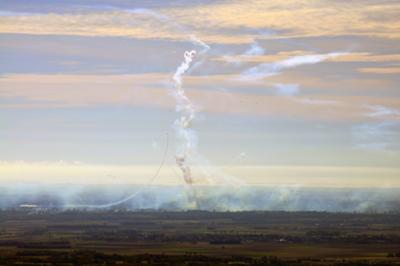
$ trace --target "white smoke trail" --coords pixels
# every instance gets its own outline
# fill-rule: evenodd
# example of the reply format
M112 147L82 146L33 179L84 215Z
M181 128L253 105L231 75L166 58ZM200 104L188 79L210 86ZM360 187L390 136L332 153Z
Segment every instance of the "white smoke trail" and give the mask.
M190 39L194 44L199 46L203 48L202 52L201 50L200 53L201 54L207 52L210 48L210 46L205 43L201 40L196 37L196 36L192 34L188 36L190 37Z
M192 170L191 163L195 163L198 169L206 180L208 184L215 185L215 184L224 185L244 185L243 181L241 181L235 178L228 176L221 171L212 166L210 163L197 152L197 136L196 131L192 129L192 125L193 121L196 117L196 108L186 94L183 86L183 76L189 69L197 52L194 50L184 52L184 61L179 66L173 76L173 80L175 85L174 97L176 101L176 110L180 115L178 119L174 121L174 128L178 142L176 155L175 156L177 164L181 171L184 180L186 184L191 185L195 182L192 175ZM205 53L210 47L198 39L197 43L202 43L203 50L199 53Z
M181 170L184 180L188 184L192 184L193 182L191 174L191 170L188 161L196 146L197 138L196 132L191 129L192 122L195 117L195 109L189 98L187 96L182 86L182 76L189 68L194 56L196 53L195 49L190 51L185 51L184 56L184 60L177 69L173 77L175 84L175 91L174 95L176 100L176 111L182 115L175 121L174 126L175 130L180 143L177 148L176 161L177 164Z
M189 69L195 55L204 55L211 47L199 39L193 34L188 34L187 30L179 24L167 17L152 10L143 8L135 8L137 9L123 10L126 12L154 17L162 23L167 23L187 35L189 40L195 45L201 48L199 52L195 50L185 51L184 56L184 60L178 68L173 76L173 80L175 84L175 91L174 95L176 102L176 110L181 116L174 122L174 127L179 144L177 146L177 151L175 156L176 162L182 173L185 183L190 185L194 182L191 171L190 162L191 158L195 157L197 162L201 164L201 171L207 176L209 184L213 184L218 175L224 184L232 180L216 169L212 168L206 160L197 154L197 133L191 128L192 122L195 118L196 112L195 107L187 96L182 86L183 76ZM164 157L155 174L146 185L134 193L120 200L105 204L99 205L73 205L65 206L68 208L82 207L91 208L107 208L125 203L141 194L148 186L154 182L165 162L166 156L168 149L168 135L167 137L166 148L164 153ZM206 60L203 58L193 67L198 67Z

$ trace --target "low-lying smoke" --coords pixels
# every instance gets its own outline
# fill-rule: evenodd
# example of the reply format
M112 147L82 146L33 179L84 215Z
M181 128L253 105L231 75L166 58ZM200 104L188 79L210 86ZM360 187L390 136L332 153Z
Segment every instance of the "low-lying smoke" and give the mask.
M194 186L196 197L196 206L193 205L185 190L182 186L151 186L145 193L141 193L136 197L117 206L110 206L109 209L117 209L136 210L143 209L166 210L189 210L194 208L202 210L233 211L256 210L287 211L317 211L340 212L374 212L379 213L400 211L400 189L382 188L324 188L272 187L250 186L239 187L234 190L223 186ZM109 186L47 185L22 184L18 185L8 185L0 186L0 209L7 209L20 208L20 205L35 205L39 208L49 209L53 208L60 209L73 209L81 204L88 203L94 206L101 205L118 200L135 191L140 190L141 186L114 185ZM93 208L84 207L89 210Z

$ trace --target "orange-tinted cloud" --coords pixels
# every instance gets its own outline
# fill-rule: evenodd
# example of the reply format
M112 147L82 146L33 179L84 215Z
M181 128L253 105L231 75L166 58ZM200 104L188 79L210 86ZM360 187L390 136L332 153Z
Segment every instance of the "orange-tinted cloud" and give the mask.
M359 68L358 70L361 72L365 73L382 74L400 74L400 68L398 67L373 67L367 68L367 67L365 68Z
M251 0L249 1L232 1L184 7L173 7L156 10L150 12L132 12L121 10L94 12L58 14L11 14L0 17L0 32L5 33L49 34L96 36L122 36L143 39L159 39L180 40L188 38L184 28L187 28L205 42L216 43L250 43L255 38L271 38L310 36L326 36L349 35L374 36L389 38L400 38L400 19L394 15L400 8L400 3L379 3L369 4L362 1L349 3L342 1L327 3L321 0L317 1L269 1ZM275 37L264 32L280 32ZM159 20L167 16L171 20ZM387 17L392 18L388 22Z
M173 88L172 83L168 83L170 77L166 74L153 73L155 74L120 75L9 75L0 79L0 97L4 99L25 99L22 103L15 102L1 105L2 108L46 108L113 105L126 105L147 107L166 108L172 111L174 107L174 101L170 94ZM363 96L313 95L301 96L290 98L264 94L255 94L243 92L239 93L229 93L219 90L209 89L205 90L200 87L219 82L223 84L238 83L230 76L219 75L221 76L186 76L184 82L189 96L197 107L203 111L234 114L261 115L278 115L323 120L352 120L356 121L370 119L366 114L370 111L364 105L381 105L389 108L400 109L400 101L396 98L389 97ZM242 86L247 86L245 82Z

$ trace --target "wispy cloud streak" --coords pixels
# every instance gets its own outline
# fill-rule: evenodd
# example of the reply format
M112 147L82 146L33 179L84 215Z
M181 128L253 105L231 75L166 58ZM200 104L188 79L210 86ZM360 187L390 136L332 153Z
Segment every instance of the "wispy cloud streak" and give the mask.
M371 111L366 114L367 116L372 117L381 117L396 116L400 116L400 110L380 105L365 105L365 107L366 107L371 110Z
M296 56L283 60L273 63L264 63L250 68L246 70L241 73L241 79L246 81L257 80L265 78L270 76L277 75L283 70L298 67L298 66L316 64L327 60L333 58L343 55L345 55L348 53L340 52L333 52L335 53L306 55Z

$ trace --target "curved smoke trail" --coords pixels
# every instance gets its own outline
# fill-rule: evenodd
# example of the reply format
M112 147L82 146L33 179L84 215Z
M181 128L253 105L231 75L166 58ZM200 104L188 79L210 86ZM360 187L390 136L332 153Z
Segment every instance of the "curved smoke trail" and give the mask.
M165 163L168 151L169 145L169 138L167 133L166 138L166 143L162 160L158 168L152 178L144 185L138 190L126 197L120 200L104 204L93 205L87 204L74 204L63 206L66 208L89 208L93 209L98 208L107 208L119 205L128 201L134 198L149 188L149 187L155 180L158 176L161 170Z

